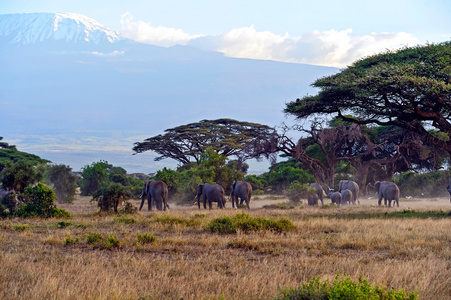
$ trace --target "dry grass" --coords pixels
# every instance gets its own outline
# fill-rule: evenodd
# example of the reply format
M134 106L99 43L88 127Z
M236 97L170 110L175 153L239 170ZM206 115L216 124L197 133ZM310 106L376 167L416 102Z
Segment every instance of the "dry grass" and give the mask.
M388 218L391 212L405 210L405 207L391 209L372 207L370 202L357 207L337 208L321 208L299 207L292 209L258 209L269 201L255 201L249 215L263 217L287 217L297 226L297 231L280 234L270 232L242 233L230 235L213 234L206 227L211 220L221 216L238 214L237 210L227 209L199 210L195 207L174 207L169 213L147 212L124 216L98 216L95 204L89 204L89 198L78 197L75 204L61 206L75 215L64 221L72 224L59 224L62 220L18 219L0 220L0 299L220 299L270 299L278 295L278 287L294 286L315 276L331 279L338 273L349 274L354 280L363 275L372 283L419 292L420 299L451 299L451 218ZM121 243L111 246L91 244L86 241L89 234L99 234L104 237L115 236ZM137 242L138 234L156 237L156 242ZM412 200L417 205L415 210L431 210L429 203L422 206ZM70 239L75 243L65 245Z

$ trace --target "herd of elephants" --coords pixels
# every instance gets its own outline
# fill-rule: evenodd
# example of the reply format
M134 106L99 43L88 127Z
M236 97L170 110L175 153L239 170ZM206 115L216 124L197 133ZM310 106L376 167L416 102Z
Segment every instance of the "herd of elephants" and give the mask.
M308 205L318 205L319 199L324 206L323 195L326 194L331 199L332 203L339 205L359 204L358 198L360 189L356 182L348 180L340 180L338 192L329 191L327 194L320 184L316 183L309 184L314 190L314 192L307 193L307 201ZM156 209L165 211L170 207L167 202L168 196L168 188L165 182L152 180L144 182L141 198L141 204L139 210L141 210L147 197L148 203L148 211L152 210L152 201ZM216 202L219 208L224 208L226 201L225 193L223 187L218 184L212 184L206 183L198 185L196 193L198 208L201 209L201 197L204 209L207 209L207 201L210 209L212 208L212 202ZM231 188L231 199L233 208L238 208L238 205L246 204L247 208L250 208L250 202L252 194L252 188L251 184L245 181L233 181ZM376 182L374 186L378 196L378 205L380 205L383 197L385 206L391 206L391 201L395 201L399 208L399 198L400 192L398 187L395 183L386 181ZM240 204L237 203L240 198Z

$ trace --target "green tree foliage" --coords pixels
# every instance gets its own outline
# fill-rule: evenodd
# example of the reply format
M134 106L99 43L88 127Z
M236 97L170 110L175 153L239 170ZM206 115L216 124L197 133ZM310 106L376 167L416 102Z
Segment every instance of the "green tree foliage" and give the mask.
M301 184L315 182L315 178L310 171L304 169L301 163L296 161L295 159L291 158L291 159L276 164L270 167L269 172L256 176L258 180L253 179L252 176L246 176L246 180L250 182L256 181L257 182L256 186L261 187L262 183L266 186L271 186L273 191L280 193L288 188L289 185L293 182L297 182Z
M56 192L57 198L57 203L72 203L76 192L77 184L76 185L77 178L72 172L72 168L68 166L61 164L57 165L55 164L48 167L47 172L48 181L53 184Z
M107 212L113 210L117 212L118 205L126 201L131 195L125 186L119 183L113 182L104 185L99 188L93 195L93 200L98 202L98 205L101 211L105 211Z
M16 163L8 163L1 173L0 177L3 188L9 190L13 190L18 193L24 193L27 186L35 183L39 181L43 178L43 172L29 162L24 161L20 161Z
M449 194L446 188L449 182L451 175L451 170L441 171L436 171L421 173L417 173L409 171L400 174L393 179L399 187L400 191L402 197L408 196L419 197L449 197Z
M86 196L91 195L97 191L103 186L107 185L109 178L109 171L112 166L105 161L100 161L90 164L92 165L87 165L82 168L81 193L82 195Z
M0 147L0 171L4 169L8 163L16 163L20 161L25 162L26 162L32 165L45 164L50 162L50 161L43 159L36 155L24 152L19 151L15 149L1 149Z
M17 150L15 145L9 145L8 143L4 142L2 142L3 138L3 137L0 136L0 149L6 149Z
M182 203L190 203L196 194L198 184L209 183L216 183L222 186L226 193L230 193L230 189L231 185L234 180L244 180L244 175L227 165L227 157L218 153L212 148L208 148L201 156L198 163L193 163L180 167L177 171L164 168L156 173L155 180L163 180L168 186L169 191Z
M430 44L425 46L409 47L394 52L390 51L359 60L339 73L316 80L313 85L321 90L317 95L303 97L286 105L285 112L298 118L303 119L315 114L329 115L333 114L346 121L363 124L394 125L405 129L418 135L421 139L432 145L451 153L451 95L451 42L436 44ZM348 118L350 112L354 117ZM431 126L435 131L428 130Z
M152 137L147 139L143 142L138 142L134 144L133 150L137 153L140 153L151 150L161 155L154 159L157 161L167 158L171 158L176 160L183 164L189 163L193 161L199 163L202 155L207 148L211 148L220 154L227 157L234 156L241 162L254 157L260 157L261 153L260 148L264 147L264 141L274 134L275 130L265 125L247 122L242 122L230 119L219 119L215 120L203 120L196 123L192 123L165 130L165 134ZM239 170L242 167L238 165Z
M25 188L24 198L23 196L24 202L19 207L16 213L19 217L32 217L36 216L45 218L54 217L70 217L69 213L62 209L57 209L54 201L56 198L55 192L40 181L37 185L33 186L29 186Z

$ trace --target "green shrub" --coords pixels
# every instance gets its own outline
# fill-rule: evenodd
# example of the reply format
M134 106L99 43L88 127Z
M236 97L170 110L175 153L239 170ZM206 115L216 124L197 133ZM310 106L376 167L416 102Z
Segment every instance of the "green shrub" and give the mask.
M64 246L66 246L74 244L79 242L79 238L73 239L70 234L67 234L64 241Z
M105 246L107 249L111 249L111 248L119 246L121 242L120 241L116 236L110 235L105 240Z
M267 209L294 209L295 207L294 205L284 202L285 203L272 204L268 205L264 205L262 208Z
M182 224L188 226L195 226L199 224L199 221L194 219L189 219L177 217L173 217L169 215L163 215L156 217L154 220L154 222L170 225Z
M114 221L120 223L130 224L134 224L136 222L134 218L124 217L126 216L122 216L114 218Z
M86 236L87 242L88 244L92 244L102 240L103 238L101 234L99 233L88 233Z
M157 237L154 236L149 233L146 233L142 234L138 233L137 236L136 241L135 239L135 244L147 244L151 243L152 244L156 244L157 242Z
M72 223L63 221L61 221L57 223L57 227L60 228L64 228L72 225Z
M328 280L321 282L321 277L315 277L307 283L301 283L297 288L287 289L281 289L282 296L273 299L283 299L298 300L311 299L328 300L343 299L364 300L368 299L389 300L395 299L398 300L413 300L418 299L418 293L414 291L414 292L406 294L403 289L397 290L393 288L389 289L384 286L372 286L367 280L362 277L359 278L358 283L351 280L348 276L339 278L339 275L337 274L332 284Z
M211 221L208 226L211 232L219 233L224 234L233 234L240 230L246 232L266 230L274 231L279 232L284 232L292 230L296 230L296 228L289 219L285 218L281 218L277 220L259 217L251 217L247 214L238 214L232 217L227 216L223 217L217 218Z
M111 248L119 246L121 242L116 236L110 235L104 238L101 234L97 233L89 233L86 235L87 243L92 245L94 247L92 248L107 249L111 249Z
M45 218L54 217L71 217L70 213L69 213L63 209L57 209L54 202L56 196L53 190L48 187L43 183L39 182L36 186L29 186L25 188L25 194L23 198L25 202L20 205L15 214L20 217L41 217Z
M265 195L264 190L253 190L252 195L258 196L260 195L264 195L264 193Z
M14 231L21 232L25 231L29 229L29 225L28 224L25 224L21 225L16 225L12 228L14 228Z
M306 183L293 182L287 187L289 188L285 191L288 197L293 204L297 205L301 202L299 201L303 198L306 198L308 193L311 192L315 192L315 190L308 185L310 184Z

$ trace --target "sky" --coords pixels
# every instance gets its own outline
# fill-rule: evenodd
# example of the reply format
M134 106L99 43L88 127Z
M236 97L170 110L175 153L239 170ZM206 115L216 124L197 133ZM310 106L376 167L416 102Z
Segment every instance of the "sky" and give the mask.
M77 13L93 19L128 38L144 43L161 46L188 45L207 51L219 51L230 57L270 60L344 68L357 60L380 52L429 43L438 43L451 40L451 0L344 0L340 1L334 0L281 0L277 1L259 0L176 0L155 1L148 0L0 0L0 14L47 12ZM129 138L123 141L122 150L123 161L130 160L130 145L138 139ZM95 160L100 150L83 144L84 148L90 149L88 159ZM29 145L18 143L20 150L35 153ZM166 159L161 166L154 162L154 171L172 163ZM72 160L75 164L81 158L79 153L74 153ZM65 162L66 157L55 157L56 162ZM145 159L150 160L150 153L140 154ZM88 161L79 161L78 165L84 165ZM99 136L91 143L98 144ZM5 141L15 145L14 139ZM115 149L118 145L109 145Z
M428 43L437 43L449 40L451 36L451 1L443 0L355 0L349 1L319 0L313 1L295 0L291 1L241 0L214 1L200 0L171 0L161 1L139 0L45 0L36 1L21 0L1 0L0 5L0 14L42 12L66 12L82 14L89 17L129 38L145 43L163 46L184 45L191 45L207 51L218 51L232 57L272 60L285 62L313 64L343 68L360 58L384 51L394 49Z

